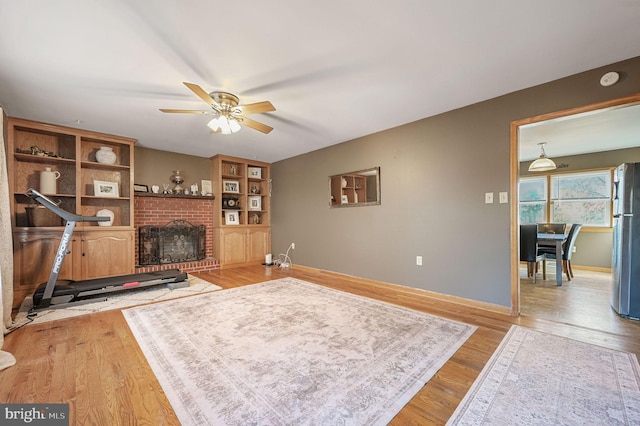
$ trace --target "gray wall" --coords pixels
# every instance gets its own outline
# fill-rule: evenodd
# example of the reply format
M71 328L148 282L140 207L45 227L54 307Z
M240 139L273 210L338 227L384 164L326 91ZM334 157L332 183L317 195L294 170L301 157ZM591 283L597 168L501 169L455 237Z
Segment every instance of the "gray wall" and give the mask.
M291 256L294 263L506 306L510 306L510 219L509 204L484 204L484 192L509 191L510 123L515 120L640 93L640 57L629 60L524 90L279 162L272 164L273 191L272 202L272 250L277 256L294 241L297 247ZM381 206L328 209L328 176L372 167L381 166ZM603 73L612 69L624 75L618 84L605 89L598 82ZM416 255L423 256L424 266L415 266Z
M135 166L134 171L135 175L134 179L136 184L142 184L147 185L150 192L152 185L158 185L162 192L163 184L170 184L170 189L175 186L170 180L174 170L180 170L185 182L180 186L189 189L192 184L197 183L200 190L201 188L201 180L211 180L211 161L207 158L139 147L135 147L134 155Z

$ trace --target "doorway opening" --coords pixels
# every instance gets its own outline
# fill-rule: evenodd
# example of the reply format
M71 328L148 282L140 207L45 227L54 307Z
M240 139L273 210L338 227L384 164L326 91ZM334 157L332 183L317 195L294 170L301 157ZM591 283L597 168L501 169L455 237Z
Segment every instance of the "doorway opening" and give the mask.
M627 97L537 116L515 121L511 123L510 189L514 200L510 207L511 225L511 291L512 315L529 314L522 311L521 299L522 295L519 255L519 225L520 221L518 199L519 201L519 182L521 174L520 166L528 165L528 160L534 160L523 154L531 148L522 145L525 138L522 130L536 128L539 137L544 137L548 140L538 140L533 142L534 154L538 149L537 142L550 142L554 136L553 131L557 131L565 124L569 124L577 117L591 116L600 121L606 121L606 112L624 110L631 106L640 106L640 94ZM561 157L582 154L594 151L571 152L570 147L566 146L558 150L554 156ZM592 276L596 281L606 279L607 273L604 269L600 271L594 270ZM607 142L601 142L599 151L621 149L615 145L607 146ZM579 315L569 320L580 326L589 326ZM568 303L551 298L540 303ZM549 284L553 283L551 287L555 286L555 281L547 276ZM555 306L548 309L563 309L563 306ZM547 154L552 157L548 148L550 143L547 147ZM577 145L588 145L579 141ZM572 298L579 297L572 294ZM558 140L562 139L559 135Z

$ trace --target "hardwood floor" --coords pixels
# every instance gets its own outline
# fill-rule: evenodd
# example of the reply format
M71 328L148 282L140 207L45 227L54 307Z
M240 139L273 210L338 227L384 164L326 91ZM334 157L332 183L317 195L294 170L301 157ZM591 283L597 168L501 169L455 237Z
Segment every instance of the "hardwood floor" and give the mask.
M24 327L6 336L4 349L16 355L17 365L0 372L0 401L12 403L70 403L71 424L122 425L176 425L178 421L167 399L132 335L120 311L108 311L100 313ZM226 289L278 278L289 276L478 326L478 330L392 421L392 425L444 425L512 324L516 324L611 348L640 354L640 328L613 328L607 331L527 315L515 318L462 305L429 299L420 291L328 272L297 268L285 270L258 266L195 274ZM573 310L574 306L569 304L567 308Z
M569 282L564 275L562 286L557 286L555 280L555 271L553 265L548 272L546 280L542 280L542 276L539 272L535 285L526 275L526 268L522 268L520 273L521 305L521 314L602 331L632 336L640 335L640 321L620 317L611 306L611 272L598 272L574 268L574 278Z

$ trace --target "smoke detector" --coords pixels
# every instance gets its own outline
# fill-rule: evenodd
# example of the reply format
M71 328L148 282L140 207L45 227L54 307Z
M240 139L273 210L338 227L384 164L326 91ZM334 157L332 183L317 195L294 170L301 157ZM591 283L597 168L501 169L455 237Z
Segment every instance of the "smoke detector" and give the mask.
M602 76L600 80L600 84L605 87L611 86L618 82L619 78L619 73L615 72L608 72Z

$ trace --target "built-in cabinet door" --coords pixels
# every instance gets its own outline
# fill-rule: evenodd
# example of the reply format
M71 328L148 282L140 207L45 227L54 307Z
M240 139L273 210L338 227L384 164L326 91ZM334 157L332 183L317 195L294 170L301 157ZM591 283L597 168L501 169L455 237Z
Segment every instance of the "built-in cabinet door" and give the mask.
M81 280L108 276L129 274L134 272L134 230L116 230L105 228L105 230L75 231L68 249L69 253L64 257L58 279L63 280ZM15 229L14 234L14 295L13 308L19 307L26 296L31 296L39 285L47 282L59 247L62 231L56 230L49 230L25 227Z
M224 229L220 229L221 235L220 239L223 250L221 251L222 255L221 263L226 265L230 264L243 263L247 261L246 244L247 239L246 228L226 228Z
M270 247L270 229L268 226L263 228L258 228L248 229L247 244L247 254L249 262L260 261L264 262L266 253L269 253Z
M39 285L47 282L58 250L62 231L56 230L38 230L26 228L18 228L14 233L14 294L13 307L18 309L26 296L31 296ZM64 258L59 274L59 279L72 279L76 267L75 262L77 258L73 255L79 246L79 239L74 235L68 249L71 253Z
M113 230L93 231L83 231L81 248L81 279L89 279L117 275L122 275L129 274L134 272L134 231L122 230Z

